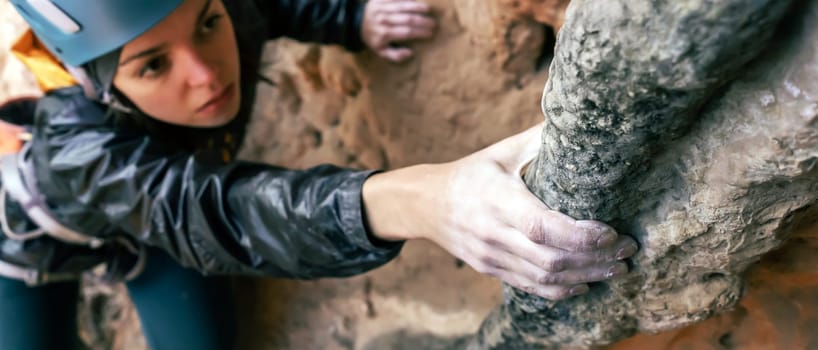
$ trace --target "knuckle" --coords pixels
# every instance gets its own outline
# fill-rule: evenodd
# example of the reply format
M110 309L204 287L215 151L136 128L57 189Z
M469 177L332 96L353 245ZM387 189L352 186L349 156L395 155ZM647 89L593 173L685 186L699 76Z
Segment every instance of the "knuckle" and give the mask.
M567 262L565 256L549 256L544 258L540 266L547 271L552 272L560 272L565 270L567 266Z
M386 40L386 39L383 32L379 30L376 30L372 36L372 40L375 46L378 47L383 47Z
M499 277L499 274L500 276L499 270L489 266L484 265L483 271L480 273L493 277Z
M481 263L475 263L471 265L474 269L476 271L479 273L489 275L494 275L496 272L496 270L492 269L489 265Z
M530 223L526 232L526 236L532 241L536 243L541 244L547 243L547 231L543 225L536 223Z
M589 234L584 231L580 231L573 234L578 237L576 242L577 248L585 250L594 249L596 248L596 244L600 236L597 234Z
M577 282L584 283L594 282L603 280L605 279L605 275L604 273L596 272L586 272L581 274L577 280Z
M526 285L527 286L523 286L517 287L527 293L532 294L538 294L537 291L537 290L534 286Z
M394 15L393 19L393 23L397 25L406 25L411 23L412 21L411 15L403 13L398 14Z
M573 242L576 248L580 249L584 249L595 248L599 235L592 230L586 228L578 222L572 226L569 233L570 237L574 237Z
M556 301L562 300L567 298L571 296L570 289L562 287L561 288L557 288L550 291L549 299Z
M417 15L408 15L403 18L404 23L405 23L411 26L416 26L420 24L421 22Z
M537 278L537 282L540 284L545 285L553 285L560 284L564 281L561 275L552 273L543 273Z
M396 27L393 31L394 36L399 37L403 37L409 35L411 32L411 28L407 26L399 26L401 27Z
M479 258L480 264L492 269L502 268L502 266L501 262L494 258L490 256L483 256Z
M590 263L597 264L614 261L616 260L615 258L616 252L615 250L607 249L598 249L590 252L586 253L585 257L586 256L590 259Z
M480 262L490 255L487 247L479 242L472 242L466 246L466 250L469 254L475 261Z
M396 28L392 27L384 27L383 30L383 36L387 38L390 38L394 37L396 30Z
M582 220L575 223L575 229L577 232L577 237L581 237L580 244L586 248L593 248L611 245L615 243L618 238L618 236L614 230L609 226L601 222L589 220Z

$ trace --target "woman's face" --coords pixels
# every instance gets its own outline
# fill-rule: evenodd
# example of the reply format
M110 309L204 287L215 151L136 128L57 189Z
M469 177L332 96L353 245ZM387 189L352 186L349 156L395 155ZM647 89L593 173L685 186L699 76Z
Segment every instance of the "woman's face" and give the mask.
M119 66L114 79L114 86L133 102L141 111L164 122L191 127L214 127L226 124L237 115L240 104L240 82L239 55L232 23L221 0L185 0L183 4L157 25L124 46L120 56Z

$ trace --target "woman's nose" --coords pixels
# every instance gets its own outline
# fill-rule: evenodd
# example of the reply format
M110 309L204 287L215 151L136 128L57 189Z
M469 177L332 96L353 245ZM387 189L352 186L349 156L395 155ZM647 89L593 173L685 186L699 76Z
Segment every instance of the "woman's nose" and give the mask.
M216 72L215 65L208 63L200 53L192 50L187 54L188 58L185 63L187 66L187 79L188 83L191 87L206 86L211 85L216 79Z

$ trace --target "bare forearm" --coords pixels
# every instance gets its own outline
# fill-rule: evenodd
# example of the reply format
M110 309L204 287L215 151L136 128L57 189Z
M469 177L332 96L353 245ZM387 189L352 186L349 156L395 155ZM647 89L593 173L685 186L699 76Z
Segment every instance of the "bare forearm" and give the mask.
M414 166L379 174L370 177L364 184L362 192L364 207L370 232L374 237L387 241L391 241L427 238L434 232L436 216L442 209L439 204L440 199L434 197L442 197L446 188L441 185L446 183L450 165L446 164L427 164Z

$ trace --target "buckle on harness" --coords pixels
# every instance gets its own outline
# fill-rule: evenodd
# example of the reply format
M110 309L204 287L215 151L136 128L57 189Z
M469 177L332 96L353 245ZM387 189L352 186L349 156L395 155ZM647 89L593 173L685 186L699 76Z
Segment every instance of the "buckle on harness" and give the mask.
M36 188L36 181L32 172L31 163L26 160L26 156L30 147L30 143L26 143L21 151L17 153L3 155L0 161L0 173L2 177L2 190L0 198L2 202L0 213L0 223L5 234L11 239L31 239L45 234L64 242L89 246L93 248L98 248L104 243L102 239L81 234L61 224L50 211L43 197ZM23 207L27 215L41 229L23 233L14 232L9 228L5 207L5 196L6 192Z
M110 241L121 245L127 252L136 255L136 261L124 268L115 260L105 260L86 270L82 270L66 272L50 272L34 268L26 267L5 261L0 259L0 276L7 278L24 282L29 287L38 286L53 282L75 281L80 279L84 275L94 281L104 283L113 283L125 281L131 281L139 277L144 270L147 258L147 251L145 246L136 244L124 237L117 237Z
M77 279L79 275L72 273L50 273L31 268L27 268L0 260L0 275L8 278L23 281L28 286L38 286L46 283L53 282L67 281Z

